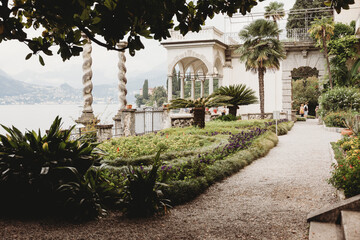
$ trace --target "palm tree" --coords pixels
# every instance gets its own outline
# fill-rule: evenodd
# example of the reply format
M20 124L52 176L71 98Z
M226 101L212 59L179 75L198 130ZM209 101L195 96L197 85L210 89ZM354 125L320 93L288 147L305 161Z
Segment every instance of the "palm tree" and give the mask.
M233 85L220 87L217 91L213 93L214 96L219 95L228 96L232 97L231 99L225 102L229 110L229 114L231 114L235 116L237 115L237 109L239 108L238 106L242 105L246 105L253 104L258 102L258 98L255 95L255 91L250 88L247 88L245 84L240 84L238 85Z
M330 41L331 37L334 33L334 22L332 18L329 18L323 17L320 19L315 19L312 23L310 28L308 32L310 33L312 37L316 40L318 46L322 47L327 63L327 67L329 78L330 87L332 90L333 86L332 78L330 70L330 65L328 53L327 44Z
M240 60L245 63L246 70L250 70L255 73L258 73L260 106L260 111L263 118L264 114L264 75L268 69L273 70L278 70L280 66L280 61L286 57L282 43L276 38L281 31L274 22L261 19L259 19L245 27L239 34L240 39L244 41L243 45L236 50L240 55Z
M210 95L210 96L193 100L191 99L183 99L179 98L177 99L171 100L169 108L171 109L182 108L192 108L194 116L194 125L204 129L205 125L205 108L208 107L222 106L226 105L226 101L228 101L233 97L217 95L217 96Z
M265 7L265 13L264 15L265 19L269 19L272 18L275 24L276 23L277 25L277 21L283 19L281 18L285 17L284 3L276 2L270 2L270 4L269 5ZM278 34L277 39L279 39L279 35Z
M282 19L285 16L284 3L276 2L270 2L270 4L269 5L265 7L265 12L264 16L266 20L267 19L272 18L275 23L277 23L277 21Z

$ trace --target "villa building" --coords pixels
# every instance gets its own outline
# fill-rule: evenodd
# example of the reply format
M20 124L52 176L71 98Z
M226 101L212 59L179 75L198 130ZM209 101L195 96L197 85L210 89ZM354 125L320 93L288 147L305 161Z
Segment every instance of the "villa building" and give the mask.
M238 33L244 25L232 31L223 32L213 26L205 27L198 33L189 32L186 36L182 36L178 31L171 31L171 37L161 43L167 50L168 93L172 93L172 79L174 70L180 73L180 97L184 99L185 84L191 84L191 98L197 98L210 94L217 88L221 86L226 86L234 84L244 84L253 89L258 93L258 78L257 74L245 70L245 63L240 62L239 57L236 51L242 43L238 37ZM307 33L308 29L293 29L289 31L284 30L280 38L284 45L286 53L286 58L281 62L280 69L276 71L267 71L264 78L265 88L265 112L279 111L289 113L292 109L292 77L293 70L306 67L305 69L311 68L321 80L326 74L326 61L320 49L315 47L313 42ZM342 10L341 14L334 13L334 17L335 21L348 23L352 20L356 20L357 33L360 37L360 0L356 0L356 4L352 5L350 10ZM241 106L238 113L242 114L251 113L260 113L259 103L246 106ZM195 85L200 85L200 94L195 95ZM254 20L254 16L235 16L233 17L246 18L250 17ZM172 100L172 94L168 94L168 100ZM327 11L332 11L329 7ZM235 21L230 19L230 23ZM204 89L206 85L209 89Z

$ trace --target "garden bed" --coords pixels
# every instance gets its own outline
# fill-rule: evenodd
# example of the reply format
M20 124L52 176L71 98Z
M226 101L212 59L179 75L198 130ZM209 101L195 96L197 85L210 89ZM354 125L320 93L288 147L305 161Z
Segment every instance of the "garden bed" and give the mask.
M93 219L103 216L108 208L118 210L131 217L151 216L157 213L166 213L171 199L171 205L180 204L192 199L200 194L213 184L236 172L254 160L267 154L269 150L277 144L278 139L275 133L275 120L236 121L228 122L215 121L209 123L202 129L195 127L165 129L157 133L134 137L124 137L107 141L101 144L90 143L83 139L71 140L70 135L72 129L64 131L60 130L61 118L56 118L46 135L38 136L34 131L23 134L15 128L11 129L5 128L8 132L8 136L0 135L0 149L2 153L0 159L0 183L2 210L13 216L15 211L19 216L43 217L72 219L78 221ZM294 124L285 120L280 120L277 129L279 135L286 134Z
M144 171L149 171L156 151L159 147L166 145L167 147L165 151L161 156L162 164L159 169L159 180L166 183L169 186L161 188L166 198L170 200L172 205L183 203L192 199L203 192L214 183L223 179L238 171L256 159L266 155L270 149L277 145L278 140L275 134L275 128L274 121L270 120L251 120L253 121L213 122L209 122L204 129L191 127L183 128L174 128L166 129L158 133L133 138L121 139L115 139L104 143L99 146L102 150L112 151L106 156L103 162L112 172L117 172L121 173L129 165L137 166ZM117 155L121 155L119 149L128 147L122 145L124 144L135 141L138 138L138 149L144 145L150 145L151 147L144 146L147 150L147 152L142 149L133 153L134 158L130 159L125 157L113 158ZM293 127L293 122L288 122L285 120L279 123L278 128L279 135L285 134ZM158 144L154 144L153 140Z

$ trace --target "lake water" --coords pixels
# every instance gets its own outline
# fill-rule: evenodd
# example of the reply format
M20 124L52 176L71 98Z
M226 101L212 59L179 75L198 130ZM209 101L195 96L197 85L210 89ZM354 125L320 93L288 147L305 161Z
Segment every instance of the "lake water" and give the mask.
M0 124L7 126L14 126L23 132L27 129L30 130L36 130L41 129L42 133L49 128L56 116L62 116L63 128L68 128L71 126L76 124L75 120L81 116L82 110L82 105L69 105L63 104L61 105L0 105ZM113 124L112 118L116 115L118 107L116 104L94 104L93 107L94 115L99 119L101 124ZM0 134L4 134L5 130L0 126Z

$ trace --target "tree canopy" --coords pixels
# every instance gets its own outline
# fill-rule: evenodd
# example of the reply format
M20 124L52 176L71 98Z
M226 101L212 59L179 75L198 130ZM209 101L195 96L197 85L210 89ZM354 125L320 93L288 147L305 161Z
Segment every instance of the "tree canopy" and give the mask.
M166 0L162 1L146 0L38 0L0 0L0 42L8 40L16 40L24 43L30 48L31 52L26 58L30 58L33 54L43 53L47 55L53 55L52 45L58 46L57 54L60 54L64 61L74 56L78 56L82 50L82 46L86 40L81 37L82 31L94 43L111 50L119 50L116 45L120 41L125 39L128 43L127 48L132 56L136 51L144 48L140 37L162 40L170 37L169 29L179 30L184 35L190 31L199 31L207 18L213 18L215 14L225 14L229 16L239 12L244 15L254 6L264 0L199 0L195 1L179 0ZM347 9L349 4L353 4L354 0L325 0L339 11L343 8ZM32 28L38 31L28 31ZM41 56L39 61L43 64Z
M115 44L124 39L128 42L127 48L132 56L136 51L144 47L139 37L152 38L160 41L170 36L169 29L177 29L184 35L189 31L199 31L207 18L212 18L214 14L221 13L231 16L235 13L240 12L244 15L259 1L255 0L214 0L210 2L206 0L191 1L181 0L167 0L161 1L145 0L39 0L0 0L0 41L15 40L25 43L32 51L27 57L40 52L52 56L51 46L55 45L59 46L58 52L64 60L79 55L82 50L81 45L85 43L80 33L84 32L92 42L111 50L118 50ZM37 30L34 36L30 36L30 28Z
M271 3L267 6L265 6L265 12L264 16L266 20L267 19L272 18L274 22L276 22L284 17L285 17L284 3L278 2L274 1L276 2L269 2Z
M317 8L326 7L324 0L296 0L296 1L290 11L286 26L287 32L291 29L300 28L305 28L310 26L311 22L315 20L315 18L320 18L323 16L329 16L331 12L332 11L323 11L321 12L317 11L313 11L301 12L298 10L305 9L312 9Z

